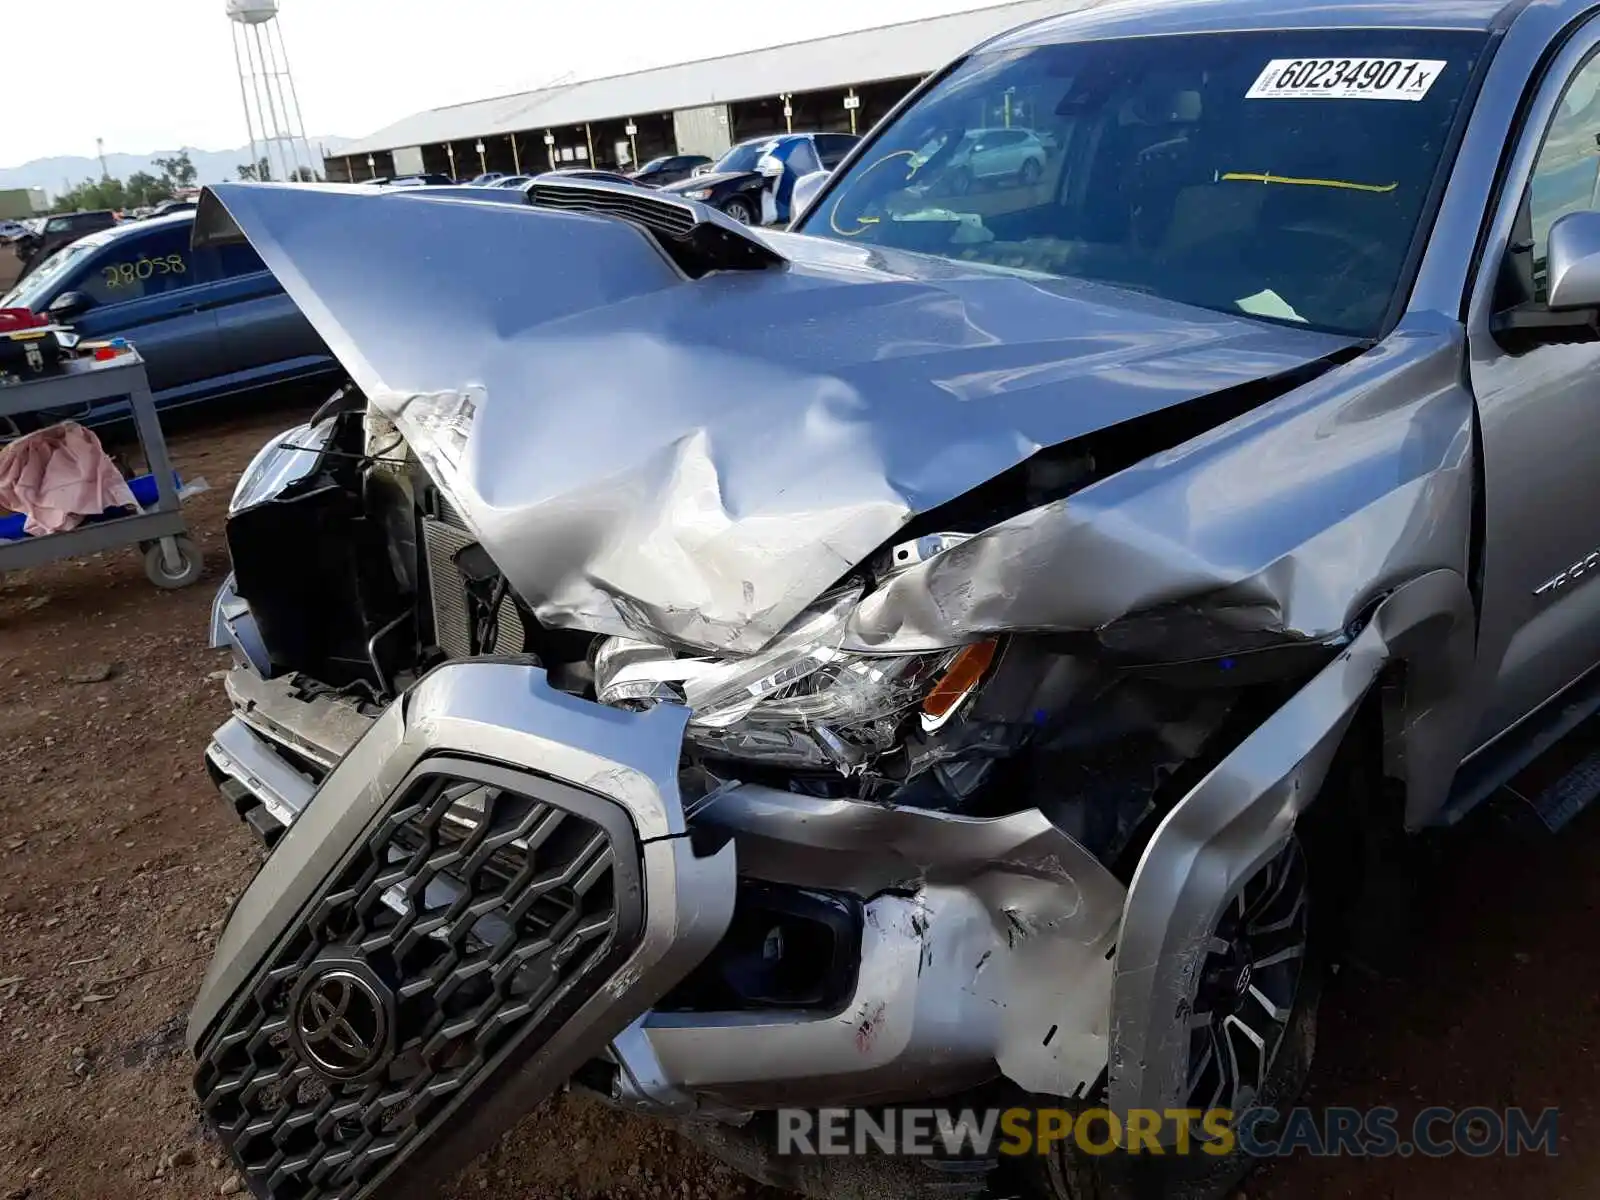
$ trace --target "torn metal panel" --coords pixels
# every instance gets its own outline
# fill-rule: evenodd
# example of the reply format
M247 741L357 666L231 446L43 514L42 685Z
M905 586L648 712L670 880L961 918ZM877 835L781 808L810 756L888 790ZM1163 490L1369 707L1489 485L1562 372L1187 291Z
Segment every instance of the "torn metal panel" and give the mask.
M762 235L789 260L786 269L683 276L641 227L611 218L376 189L230 184L213 188L207 203L243 231L374 405L393 420L541 622L599 633L649 635L708 650L754 652L916 515L955 499L1049 446L1315 364L1356 344L1350 339L1213 312L1087 283L777 235ZM861 633L867 641L941 637L941 622L896 619L910 584ZM972 578L974 601L1026 581L1004 570ZM1215 560L1190 577L1229 584L1241 576ZM988 568L988 540L971 550Z
M637 1039L614 1041L611 1052L627 1078L651 1080L655 1096L635 1090L631 1102L681 1109L685 1093L718 1106L755 1109L904 1100L957 1092L1004 1076L1028 1092L1069 1096L1091 1088L1105 1066L1109 1032L1110 940L1085 943L1063 929L1062 894L1013 886L1019 877L1000 874L993 879L1008 895L1001 908L978 886L929 885L909 894L884 894L867 903L854 996L836 1013L790 1010L651 1012L636 1026Z
M224 678L224 686L232 708L242 722L271 741L289 747L294 753L325 770L332 769L365 733L375 718L349 698L329 695L303 696L292 679L265 680L256 670L235 667Z
M999 818L978 818L847 799L825 799L753 784L735 783L718 790L692 806L689 814L697 827L726 831L738 841L742 870L773 882L848 891L867 897L892 888L912 888L925 883L967 883L988 872L1047 879L1073 893L1076 937L1086 943L1095 942L1115 924L1123 886L1087 851L1034 808Z
M1470 711L1462 687L1472 668L1475 612L1463 577L1443 569L1419 576L1385 599L1355 641L1191 790L1164 819L1144 852L1129 889L1116 956L1112 998L1109 1099L1118 1112L1188 1106L1189 1026L1186 1017L1206 950L1219 916L1253 874L1287 843L1299 816L1315 799L1352 718L1383 669L1401 660L1420 681L1409 734L1424 759L1458 751Z
M1055 502L1008 519L886 582L857 609L847 646L899 652L949 646L1003 630L1098 631L1128 616L1180 606L1208 617L1226 654L1229 629L1315 639L1339 634L1380 592L1429 569L1444 568L1466 575L1473 487L1472 398L1459 381L1462 341L1459 327L1413 319L1383 345L1281 399Z
M889 1001L883 1011L897 1037L911 1040L899 1065L914 1068L928 1056L928 1028L950 1027L933 1060L970 1074L985 1063L1028 1092L1070 1096L1093 1084L1106 1060L1110 951L1116 939L1126 890L1108 869L1035 809L990 820L844 800L824 800L742 783L713 794L690 814L695 827L732 834L742 871L759 878L878 896L867 911L877 939L903 926L916 969L894 966L893 942L880 947L876 960L865 946L858 997ZM663 1038L693 1040L671 1061L687 1072L728 1071L743 1079L752 1055L762 1064L761 1078L793 1087L798 1078L817 1078L837 1045L828 1025L811 1018L775 1018L761 1025L768 1037L731 1033L724 1022L696 1018L651 1017L647 1026L694 1027L698 1034L651 1034L659 1054ZM862 1082L861 1100L901 1082L891 1073ZM795 1053L796 1070L774 1068L780 1050ZM754 1102L751 1092L717 1092L728 1102ZM839 1099L840 1080L832 1079L823 1095ZM860 1054L849 1056L852 1073L861 1067ZM769 1095L768 1102L800 1103Z

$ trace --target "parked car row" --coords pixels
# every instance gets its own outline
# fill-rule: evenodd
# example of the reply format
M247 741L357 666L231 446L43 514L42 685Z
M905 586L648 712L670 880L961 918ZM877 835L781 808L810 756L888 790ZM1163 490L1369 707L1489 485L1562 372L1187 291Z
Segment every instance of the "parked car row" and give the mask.
M790 221L795 184L805 175L833 170L860 140L856 135L826 132L801 132L757 137L740 142L715 161L707 155L685 154L656 157L634 171L616 171L595 167L567 167L532 175L485 172L461 184L440 173L373 180L372 185L391 187L448 186L501 189L526 189L535 179L551 177L597 180L648 187L709 204L744 225L784 224ZM988 169L989 160L980 157L974 169Z

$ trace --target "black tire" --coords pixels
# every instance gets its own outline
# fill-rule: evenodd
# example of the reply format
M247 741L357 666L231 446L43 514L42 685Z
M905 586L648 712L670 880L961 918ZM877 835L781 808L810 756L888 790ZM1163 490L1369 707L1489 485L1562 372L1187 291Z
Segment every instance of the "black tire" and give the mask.
M759 223L759 218L750 201L742 196L735 196L724 202L722 206L722 211L731 218L741 224L748 225L755 225Z
M1311 938L1308 859L1296 838L1248 882L1219 922L1215 935L1235 946L1250 947L1248 927L1252 918L1270 927L1283 919L1283 901L1297 912L1300 954L1285 1018L1272 1023L1271 1052L1259 1069L1259 1084L1246 1092L1237 1079L1233 1092L1208 1085L1208 1066L1198 1048L1222 1021L1255 1004L1249 1019L1258 1025L1268 1009L1249 998L1249 992L1266 987L1260 975L1251 975L1254 954L1247 953L1235 964L1243 969L1230 976L1229 955L1214 951L1202 967L1189 1011L1198 1018L1230 990L1237 1007L1219 1013L1218 1022L1192 1030L1190 1108L1273 1109L1283 1113L1296 1102L1306 1083L1314 1053L1321 975ZM1235 1188L1256 1162L1241 1150L1218 1156L1195 1150L1189 1154L1085 1156L1069 1140L1059 1143L1055 1153L1030 1162L1023 1184L1038 1197L1055 1200L1219 1200ZM1280 907L1259 908L1262 897L1276 897ZM1297 898L1282 893L1288 882L1298 889ZM1256 1126L1259 1136L1271 1136L1271 1126ZM1284 995L1275 989L1268 994L1281 1005ZM1263 947L1263 957L1269 958L1280 951ZM1228 1073L1217 1057L1218 1075ZM1249 1044L1236 1038L1235 1047Z
M951 194L962 196L969 194L974 186L974 178L970 169L964 166L956 169L950 176L949 185Z
M150 543L144 554L144 569L149 581L157 587L166 590L180 589L191 585L199 580L204 570L204 562L202 553L192 540L184 535L173 538L180 562L178 570L174 572L167 566L160 540Z
M1019 181L1022 186L1029 187L1034 186L1039 180L1042 174L1042 167L1038 160L1033 158L1027 158L1018 172Z

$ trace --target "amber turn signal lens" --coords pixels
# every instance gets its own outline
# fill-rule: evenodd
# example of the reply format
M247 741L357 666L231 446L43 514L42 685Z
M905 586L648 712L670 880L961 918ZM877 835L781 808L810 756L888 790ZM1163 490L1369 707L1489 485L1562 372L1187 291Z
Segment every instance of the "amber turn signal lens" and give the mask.
M998 645L997 641L991 640L973 644L963 648L923 701L923 712L930 718L939 719L945 717L978 683L993 661Z

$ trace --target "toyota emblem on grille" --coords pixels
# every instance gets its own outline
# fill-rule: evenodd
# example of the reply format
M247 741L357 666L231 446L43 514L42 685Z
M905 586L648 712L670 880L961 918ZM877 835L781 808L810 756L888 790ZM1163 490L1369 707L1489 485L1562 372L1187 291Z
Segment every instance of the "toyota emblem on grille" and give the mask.
M298 1049L308 1063L330 1079L344 1081L359 1079L386 1063L390 1056L393 1030L393 1000L387 989L361 964L313 964L296 989L292 1004L292 1035Z

